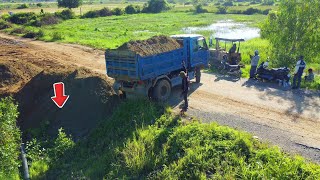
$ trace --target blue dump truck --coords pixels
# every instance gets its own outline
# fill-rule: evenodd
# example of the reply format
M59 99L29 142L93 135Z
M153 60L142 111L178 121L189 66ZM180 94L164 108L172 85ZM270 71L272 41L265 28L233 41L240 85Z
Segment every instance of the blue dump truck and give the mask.
M146 56L142 56L131 50L109 49L106 50L105 55L107 75L115 79L114 88L117 93L125 95L143 96L155 99L159 101L164 101L168 99L171 93L173 87L181 84L181 78L179 75L180 71L187 70L190 79L195 78L197 83L200 83L201 74L200 70L208 66L209 50L205 39L202 35L192 34L183 34L177 35L170 36L181 45L176 49L169 51Z

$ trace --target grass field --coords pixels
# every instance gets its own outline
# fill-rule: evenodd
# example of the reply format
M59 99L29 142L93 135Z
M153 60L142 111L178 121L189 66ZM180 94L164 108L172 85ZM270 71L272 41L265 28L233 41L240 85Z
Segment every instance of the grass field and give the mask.
M151 179L203 179L211 177L215 179L320 179L320 169L319 165L307 162L303 158L291 156L282 152L277 148L260 142L247 133L238 131L228 127L218 125L214 123L208 124L203 124L195 120L183 123L181 119L171 113L169 108L165 108L148 101L128 101L121 104L110 119L105 120L89 137L74 144L64 135L60 137L59 143L54 142L61 147L52 147L58 149L64 147L57 159L53 159L45 152L56 151L55 149L45 148L44 152L38 152L42 147L35 143L30 147L38 161L32 161L31 170L33 179L49 177L55 177L59 179L95 179Z
M182 28L192 26L205 26L213 23L219 20L223 20L232 19L236 21L241 21L250 22L254 25L256 25L266 17L262 15L255 15L251 16L243 15L218 15L211 13L202 14L184 13L178 13L166 12L168 13L150 14L141 14L117 16L88 19L76 19L68 20L56 25L44 27L40 29L44 32L44 37L40 38L41 40L50 41L53 39L53 35L59 33L63 36L59 42L77 43L103 49L108 48L115 48L124 43L130 40L145 39L155 35L163 34L168 35L183 33ZM205 31L200 33L204 35L207 37L213 32ZM31 27L26 28L30 30L37 31L41 28Z

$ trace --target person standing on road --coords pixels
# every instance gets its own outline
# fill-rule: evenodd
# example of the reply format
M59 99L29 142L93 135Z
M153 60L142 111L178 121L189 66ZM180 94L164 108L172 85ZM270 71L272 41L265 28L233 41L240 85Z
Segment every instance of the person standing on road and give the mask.
M301 55L299 58L298 62L296 64L295 71L293 79L293 84L292 89L298 89L300 88L301 78L303 74L303 72L306 66L306 64L304 60L304 57Z
M189 83L189 79L187 75L184 71L182 71L180 72L180 76L182 79L182 87L181 85L182 91L180 96L183 97L184 101L184 106L181 111L181 114L185 114L183 113L186 112L188 108L188 101L187 97L188 99Z
M256 49L254 53L256 54L252 57L251 62L250 76L250 80L251 79L255 77L255 73L256 73L257 66L259 62L260 57L259 54L258 49L257 51Z

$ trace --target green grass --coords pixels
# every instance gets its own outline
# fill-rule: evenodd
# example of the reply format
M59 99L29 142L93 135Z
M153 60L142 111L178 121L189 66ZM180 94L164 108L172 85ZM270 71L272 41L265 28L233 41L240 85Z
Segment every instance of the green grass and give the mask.
M80 141L56 160L48 165L43 163L43 168L39 167L40 163L31 168L33 174L37 174L36 169L42 177L55 177L59 179L103 179L144 179L148 178L157 179L202 179L206 178L221 179L315 179L320 178L320 166L309 162L298 156L291 156L282 152L276 147L271 147L253 138L250 134L238 131L231 128L213 123L207 124L202 124L195 120L183 124L180 118L172 114L170 108L164 108L148 101L129 101L121 104L110 119L106 119L88 138ZM46 171L45 175L41 174Z
M49 26L41 28L44 32L45 36L40 40L51 41L55 32L59 32L64 35L63 39L58 41L69 43L76 43L102 49L109 48L115 48L124 43L132 39L134 40L141 39L146 39L152 36L161 34L168 35L183 33L182 28L192 26L205 26L213 23L219 20L233 19L236 21L241 21L252 22L252 24L256 24L266 17L262 15L255 15L251 16L241 15L218 15L211 13L202 14L184 13L177 13L167 12L169 13L149 14L141 14L117 16L88 19L74 19L65 21L57 25ZM39 28L31 27L27 27L27 29L31 29L36 32ZM209 36L211 32L203 32L205 36Z

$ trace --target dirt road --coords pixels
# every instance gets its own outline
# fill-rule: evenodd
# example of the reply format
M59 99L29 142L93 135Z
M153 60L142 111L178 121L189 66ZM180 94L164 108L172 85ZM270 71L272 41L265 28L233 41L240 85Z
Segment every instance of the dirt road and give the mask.
M244 80L236 81L227 77L219 76L206 73L202 73L202 83L198 84L193 83L191 93L189 97L190 101L190 106L188 114L200 118L204 122L211 122L213 121L252 133L265 141L269 141L273 144L278 145L287 151L300 154L305 157L314 161L320 163L320 98L318 92L284 91L278 89L277 85L265 84ZM99 50L76 45L49 43L18 38L0 34L0 39L5 38L24 43L26 47L24 50L30 54L49 60L61 65L68 65L83 66L91 69L97 72L105 74L104 52ZM178 88L175 88L169 102L177 111L181 103L181 99L177 98L179 94Z

